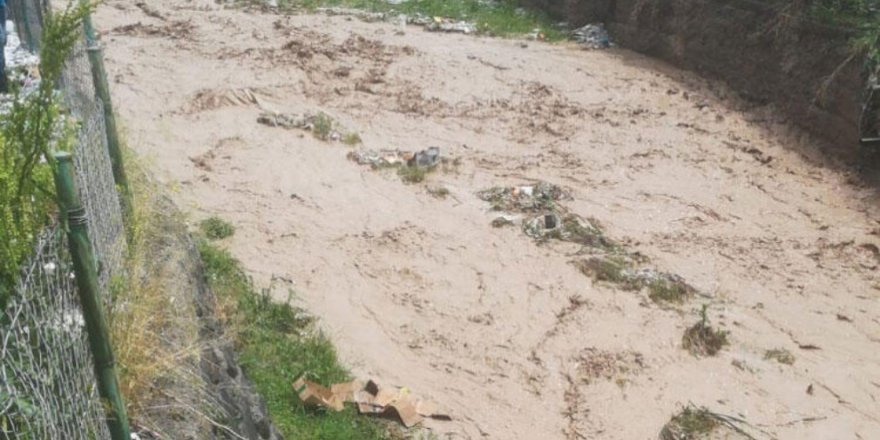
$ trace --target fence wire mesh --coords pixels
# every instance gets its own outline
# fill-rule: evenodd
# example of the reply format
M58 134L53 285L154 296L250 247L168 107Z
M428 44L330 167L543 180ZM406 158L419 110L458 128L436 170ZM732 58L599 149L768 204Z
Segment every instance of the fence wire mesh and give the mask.
M78 138L73 153L75 163L77 183L84 206L89 219L89 230L94 252L98 256L99 282L102 288L106 290L111 275L119 271L125 246L122 211L113 176L110 156L108 150L103 108L100 100L96 98L88 55L89 48L82 38L76 45L62 75L61 83L67 107L73 116L79 123Z
M97 393L96 381L64 234L57 226L44 232L39 239L33 256L22 272L16 294L0 317L0 439L109 439L104 410ZM79 125L74 150L76 180L88 219L89 232L99 272L99 282L105 301L109 298L110 279L121 274L125 241L122 211L112 172L101 102L96 96L88 56L89 44L81 37L67 63L59 85L67 108ZM33 51L38 47L42 16L48 11L48 3L40 0L9 0L10 18L14 22L21 38Z
M0 379L0 439L103 439L110 438L104 420L103 409L98 398L86 334L77 299L77 295L63 232L58 228L46 231L39 240L35 254L20 281L18 296L13 299L5 311L8 322L4 327L0 344Z

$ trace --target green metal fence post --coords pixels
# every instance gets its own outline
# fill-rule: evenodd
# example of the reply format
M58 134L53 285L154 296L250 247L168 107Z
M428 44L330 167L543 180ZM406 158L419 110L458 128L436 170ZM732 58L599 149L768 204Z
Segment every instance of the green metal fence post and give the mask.
M111 162L115 182L122 192L123 212L127 219L130 212L131 197L120 144L119 135L104 64L102 50L97 40L91 19L91 15L87 14L83 19L83 24L88 54L95 91L102 104L104 117L108 150ZM79 0L84 3L89 0Z
M118 385L113 354L107 325L103 315L103 305L100 297L96 267L87 228L85 211L81 203L74 179L72 159L69 153L55 153L56 167L54 176L60 208L65 217L70 252L73 262L76 282L94 365L100 396L105 403L105 410L108 414L107 424L113 440L130 440L129 424L125 408Z

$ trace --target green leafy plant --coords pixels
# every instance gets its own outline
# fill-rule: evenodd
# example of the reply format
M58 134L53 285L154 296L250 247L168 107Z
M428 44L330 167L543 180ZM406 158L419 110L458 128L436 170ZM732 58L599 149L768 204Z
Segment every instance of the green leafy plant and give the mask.
M319 112L315 117L313 121L313 128L312 130L315 137L320 140L328 141L333 130L334 122L332 118L323 112Z
M232 236L235 232L235 227L230 223L216 216L212 216L200 222L199 226L201 231L207 239L215 240L224 239Z
M11 110L0 116L0 309L4 308L15 289L21 266L32 251L37 234L48 222L55 205L52 180L53 150L68 150L73 140L73 125L64 120L55 86L64 67L64 63L81 34L82 19L91 11L92 4L71 4L66 9L46 16L44 22L39 66L40 82L35 90L25 94L17 84L12 84L13 94Z

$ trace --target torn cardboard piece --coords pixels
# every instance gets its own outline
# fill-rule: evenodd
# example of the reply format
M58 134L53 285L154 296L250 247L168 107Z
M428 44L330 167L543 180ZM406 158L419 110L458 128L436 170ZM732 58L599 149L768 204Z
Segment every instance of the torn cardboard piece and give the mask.
M450 416L439 412L437 404L433 401L415 398L410 393L409 388L382 388L375 382L371 380L364 384L357 380L349 382L332 385L328 388L316 383L300 378L293 383L293 388L303 403L307 405L318 406L338 411L344 410L344 403L354 404L360 414L382 417L398 421L408 428L420 423L424 418L431 418L439 420L451 420Z
M332 409L336 411L340 411L344 409L344 401L334 394L332 390L316 383L300 378L293 383L293 388L303 403L314 406L320 406Z

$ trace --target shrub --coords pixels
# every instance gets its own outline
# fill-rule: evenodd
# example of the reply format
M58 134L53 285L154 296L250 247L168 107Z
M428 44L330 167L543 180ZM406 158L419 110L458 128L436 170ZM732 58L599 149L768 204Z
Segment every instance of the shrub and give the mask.
M235 229L234 225L216 216L212 216L200 222L199 226L201 231L207 239L218 240L230 237L235 234Z

